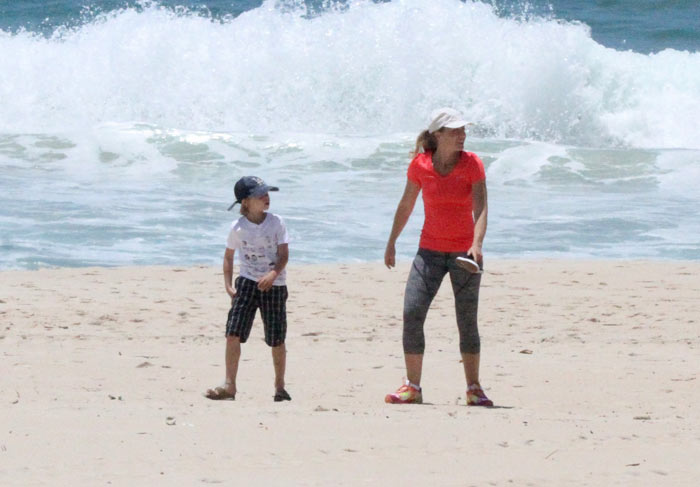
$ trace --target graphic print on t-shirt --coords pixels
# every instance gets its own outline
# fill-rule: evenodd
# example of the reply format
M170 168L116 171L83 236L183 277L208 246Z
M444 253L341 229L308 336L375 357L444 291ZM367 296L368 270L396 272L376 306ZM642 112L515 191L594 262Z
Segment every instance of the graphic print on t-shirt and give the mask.
M240 275L249 279L258 280L273 268L277 261L277 245L288 243L289 239L284 223L281 218L276 215L268 213L264 221L258 225L251 222L245 217L241 217L232 226L227 241L227 247L239 251ZM283 269L273 285L284 285L286 273Z

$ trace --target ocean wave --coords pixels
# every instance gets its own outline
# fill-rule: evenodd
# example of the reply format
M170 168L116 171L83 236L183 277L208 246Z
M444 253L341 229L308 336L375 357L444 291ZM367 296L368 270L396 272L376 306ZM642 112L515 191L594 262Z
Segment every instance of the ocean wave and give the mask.
M700 53L669 50L649 55L606 48L592 40L588 26L535 15L503 17L491 4L453 0L375 2L363 1L346 2L342 7L309 11L301 1L269 1L236 17L215 18L187 9L173 10L151 3L93 16L83 24L56 30L50 37L24 31L0 33L0 133L24 133L90 129L101 124L138 122L188 130L259 133L296 132L339 134L382 134L419 131L426 125L426 116L435 106L451 105L476 122L474 136L523 139L590 147L699 148Z

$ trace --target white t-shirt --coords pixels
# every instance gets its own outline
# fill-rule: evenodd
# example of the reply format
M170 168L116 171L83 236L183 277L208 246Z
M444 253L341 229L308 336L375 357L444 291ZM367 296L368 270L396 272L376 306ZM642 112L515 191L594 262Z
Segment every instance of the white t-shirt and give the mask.
M262 223L256 224L242 216L232 224L226 243L227 248L235 250L239 255L240 276L257 281L274 268L277 262L277 245L289 243L289 237L284 222L279 216L272 213L267 213ZM286 269L283 269L272 285L278 286L285 285Z

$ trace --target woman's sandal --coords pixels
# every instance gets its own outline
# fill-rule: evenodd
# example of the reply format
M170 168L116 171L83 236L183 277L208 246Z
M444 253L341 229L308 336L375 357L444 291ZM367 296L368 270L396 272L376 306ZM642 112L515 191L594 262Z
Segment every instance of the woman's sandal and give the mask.
M235 400L235 393L232 394L222 387L217 387L213 389L208 389L204 394L206 398L213 400Z

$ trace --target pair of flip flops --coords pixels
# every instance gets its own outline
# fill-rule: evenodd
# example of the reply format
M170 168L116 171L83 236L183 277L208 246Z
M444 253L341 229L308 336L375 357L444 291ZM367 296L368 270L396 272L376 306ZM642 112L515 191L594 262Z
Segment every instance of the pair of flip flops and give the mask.
M223 387L217 387L213 389L208 389L205 393L205 397L212 400L235 400L235 393L231 393ZM285 389L280 389L274 396L274 401L277 402L286 401L290 401L291 397Z

